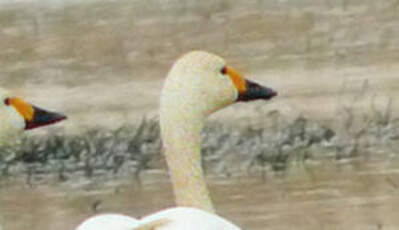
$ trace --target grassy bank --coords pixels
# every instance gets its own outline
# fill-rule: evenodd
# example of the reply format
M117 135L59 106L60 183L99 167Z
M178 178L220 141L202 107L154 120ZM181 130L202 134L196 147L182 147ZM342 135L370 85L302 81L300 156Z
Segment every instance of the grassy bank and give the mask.
M263 114L259 112L258 116L263 117L269 121L260 125L251 124L234 127L215 121L210 122L204 131L204 138L202 147L204 166L208 175L227 176L237 175L253 172L282 172L294 165L329 160L340 162L346 162L358 159L371 159L382 155L388 159L396 155L399 135L399 120L392 118L389 103L385 111L376 111L365 114L356 114L349 108L343 108L342 113L335 119L335 124L341 124L333 127L329 125L334 123L322 123L300 116L295 119L287 119L276 111ZM101 178L105 180L116 177L123 178L131 177L137 179L142 171L165 168L161 151L158 121L154 119L143 119L139 126L124 126L115 130L99 129L91 129L82 133L74 134L55 133L51 135L41 135L22 139L21 144L1 149L0 168L1 177L10 179L25 177L28 183L42 182L50 177L60 182L71 181L83 178L88 180Z

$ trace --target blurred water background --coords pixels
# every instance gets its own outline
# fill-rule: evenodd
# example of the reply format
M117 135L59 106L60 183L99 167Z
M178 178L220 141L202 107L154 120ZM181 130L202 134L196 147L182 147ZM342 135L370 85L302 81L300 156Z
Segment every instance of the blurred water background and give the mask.
M86 217L95 213L114 211L140 216L174 204L160 148L157 120L158 102L163 80L174 60L184 53L194 49L207 50L219 54L246 76L278 90L280 95L272 101L236 104L212 116L204 133L203 153L205 166L218 212L246 229L398 229L398 158L399 121L397 116L399 79L399 0L319 0L310 2L305 0L196 1L192 0L107 0L78 1L74 0L10 0L0 2L0 85L32 103L68 114L69 120L53 127L31 132L17 145L2 149L0 160L0 209L4 229L70 229Z

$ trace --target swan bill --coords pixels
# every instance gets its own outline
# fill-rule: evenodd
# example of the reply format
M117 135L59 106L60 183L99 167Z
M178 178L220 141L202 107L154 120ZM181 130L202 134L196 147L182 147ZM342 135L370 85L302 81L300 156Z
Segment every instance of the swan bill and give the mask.
M26 102L22 99L18 97L11 97L4 100L5 105L14 107L18 113L22 116L25 122L25 130L28 130L47 125L53 124L66 119L67 118L65 115L58 113L47 111L38 107L32 105Z
M246 87L246 91L241 91L238 96L237 101L251 101L261 99L265 100L269 100L274 97L278 95L276 91L272 89L258 84L249 80L245 80Z
M47 111L38 107L34 106L32 106L33 111L33 115L31 119L30 120L26 119L25 122L25 130L28 130L43 126L50 125L66 119L68 118L65 115L58 113Z

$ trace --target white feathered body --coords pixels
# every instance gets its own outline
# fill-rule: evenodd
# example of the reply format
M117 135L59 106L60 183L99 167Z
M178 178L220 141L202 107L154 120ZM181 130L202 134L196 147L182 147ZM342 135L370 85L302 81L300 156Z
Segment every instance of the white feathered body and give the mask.
M139 220L128 216L116 214L108 214L96 216L88 219L75 230L98 230L102 229L113 230L241 230L239 228L228 221L216 215L199 209L182 207L168 209L154 213Z

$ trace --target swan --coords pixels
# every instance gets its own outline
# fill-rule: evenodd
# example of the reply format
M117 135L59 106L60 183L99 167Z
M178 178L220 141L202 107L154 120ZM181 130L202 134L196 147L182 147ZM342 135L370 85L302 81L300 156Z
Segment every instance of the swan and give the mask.
M22 131L36 128L47 125L53 124L68 118L64 115L59 113L51 112L47 111L36 106L34 106L26 102L22 99L18 97L14 97L10 96L6 90L0 88L0 146L7 146L14 140L12 139L20 135L21 135ZM0 224L0 230L2 230L2 226ZM2 218L0 215L0 221Z
M201 137L200 133L206 117L212 113L235 102L262 99L268 100L277 95L274 90L245 79L219 56L203 51L193 51L184 55L175 62L168 75L161 93L160 106L160 119L161 135L163 142L163 147L171 179L177 207L163 210L139 219L119 214L108 214L91 217L78 226L77 230L206 230L239 230L240 228L216 214L206 184L201 163L201 153L200 149Z
M0 88L0 145L7 145L15 137L21 135L22 131L29 130L48 125L56 123L63 120L67 118L66 116L60 113L51 112L30 104L26 102L22 99L18 97L11 96L6 90Z

